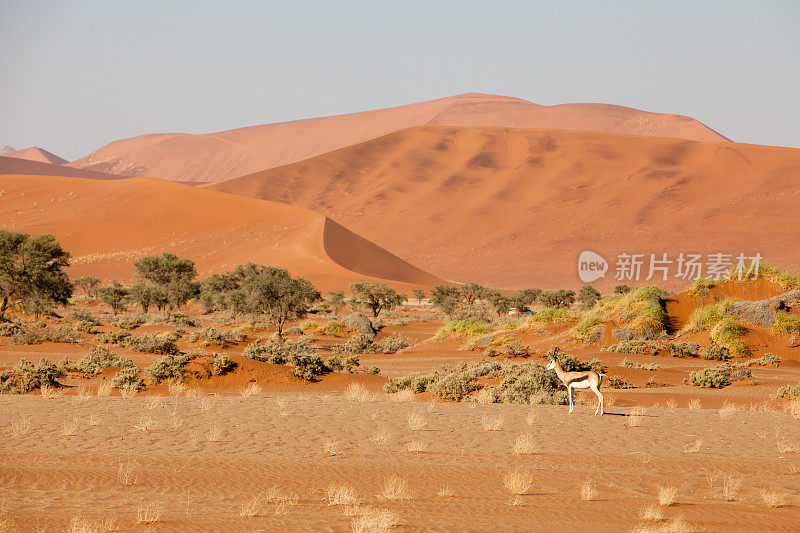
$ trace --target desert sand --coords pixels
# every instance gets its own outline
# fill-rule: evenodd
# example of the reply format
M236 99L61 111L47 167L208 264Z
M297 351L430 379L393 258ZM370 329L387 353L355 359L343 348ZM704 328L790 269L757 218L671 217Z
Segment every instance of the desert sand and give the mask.
M122 176L69 167L61 165L4 156L0 156L0 174L16 174L39 175L60 176L107 180L110 179L122 179Z
M690 117L646 112L626 107L602 104L568 104L552 106L542 106L518 98L474 93L460 95L402 106L342 115L255 126L200 135L180 133L156 133L115 141L69 164L74 167L128 176L147 176L192 183L215 182L298 161L411 126L440 125L470 127L499 126L519 128L546 128L590 130L653 136L674 137L703 141L727 141L725 137Z
M70 276L94 275L102 279L130 280L133 276L132 261L139 257L168 251L194 259L202 275L228 270L250 261L287 268L294 276L303 275L323 289L342 288L359 279L389 279L408 290L411 285L431 286L441 280L407 263L324 217L306 209L153 179L96 180L55 176L0 175L3 199L0 209L0 227L33 233L53 233L73 255Z
M800 238L790 221L796 219L797 177L800 173L800 150L730 143L715 143L592 132L490 128L423 127L409 129L293 164L212 185L213 189L302 206L324 214L405 259L445 279L504 287L572 285L577 282L576 263L581 250L592 250L613 261L619 253L715 253L761 253L775 263L796 268L800 263L797 253ZM613 273L600 283L609 287L613 284ZM664 286L678 289L680 281L671 280Z

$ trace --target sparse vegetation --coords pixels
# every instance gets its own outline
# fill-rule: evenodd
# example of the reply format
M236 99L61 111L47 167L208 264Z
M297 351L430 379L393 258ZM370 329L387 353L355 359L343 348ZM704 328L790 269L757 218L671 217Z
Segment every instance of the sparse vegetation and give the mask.
M600 340L603 329L603 319L598 313L588 313L579 321L577 325L570 330L571 335L576 339L588 343L594 343Z
M113 352L105 346L99 345L91 348L87 355L73 363L68 361L60 364L65 370L73 372L80 372L90 374L95 374L100 372L105 368L116 367L123 368L133 366L132 360L124 357L119 357Z
M655 363L645 363L633 362L627 359L624 359L621 364L624 367L628 368L641 369L651 371L657 371L662 366Z
M38 364L34 364L26 359L21 359L19 363L15 367L10 370L0 372L0 393L4 393L11 392L19 394L24 394L42 387L60 388L61 384L56 380L64 376L64 371L51 361L43 358Z
M146 385L144 381L140 376L140 371L138 367L132 366L127 366L121 370L113 377L111 385L117 389L127 391L140 391L146 388Z
M800 335L800 317L788 313L784 311L778 311L775 315L775 322L773 326L774 331L778 333L790 335Z
M745 379L751 376L751 372L745 367L733 366L726 363L716 367L703 369L690 373L687 383L700 387L707 388L723 388L729 385L734 381Z
M350 291L352 295L350 304L357 308L369 309L375 318L384 310L390 310L402 304L407 298L405 295L397 293L394 288L382 283L370 282L356 282L351 284Z

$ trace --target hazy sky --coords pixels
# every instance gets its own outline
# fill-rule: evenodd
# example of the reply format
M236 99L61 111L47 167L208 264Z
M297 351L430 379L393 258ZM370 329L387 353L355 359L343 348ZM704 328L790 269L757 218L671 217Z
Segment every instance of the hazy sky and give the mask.
M35 144L71 160L114 140L146 133L173 131L200 133L251 125L392 106L468 92L510 95L546 105L571 102L605 102L654 111L690 115L732 139L744 142L800 147L800 1L549 2L323 1L81 1L0 0L0 142L21 149Z

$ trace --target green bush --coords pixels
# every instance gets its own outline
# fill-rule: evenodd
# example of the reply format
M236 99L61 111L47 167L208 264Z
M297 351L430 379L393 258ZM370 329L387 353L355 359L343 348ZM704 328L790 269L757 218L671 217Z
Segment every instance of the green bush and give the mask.
M671 355L679 357L698 357L700 349L700 347L697 343L687 342L679 342L681 343L670 344L669 348Z
M722 388L728 386L734 381L751 377L751 373L747 368L732 366L726 363L719 366L711 368L707 368L690 373L687 383L700 387L707 388Z
M566 404L568 400L567 393L554 372L548 371L542 366L534 364L513 365L499 372L503 376L499 386L487 385L478 393L477 400L482 402L495 403L534 404Z
M773 326L774 331L784 334L789 334L800 335L800 317L795 316L784 311L778 311L775 316L775 322Z
M24 330L23 326L15 322L4 322L0 324L0 336L6 336L10 337Z
M742 362L740 366L750 367L751 366L764 366L771 365L779 368L781 358L771 353L764 353L761 357Z
M148 334L144 334L137 336L128 338L127 345L131 348L144 353L175 355L179 353L177 342L181 336L175 332L164 332L166 333Z
M725 361L730 360L731 356L729 349L727 347L718 345L711 345L701 351L702 359L713 360Z
M109 344L122 346L126 346L131 338L131 334L127 331L119 331L115 332L109 332L101 333L96 336L97 341L105 344Z
M140 314L130 314L128 315L121 315L111 322L111 325L120 328L128 330L132 330L144 325L147 321L146 315Z
M377 349L375 353L392 354L397 352L411 345L410 339L397 333L393 334L393 335L386 337L377 343Z
M321 356L316 354L305 354L295 357L292 361L292 372L295 376L307 381L316 381L317 377L329 372L329 368L325 365Z
M785 398L792 399L800 399L800 384L792 386L792 385L780 387L777 391L775 397L777 399Z
M341 322L336 320L332 320L325 323L323 332L327 335L336 336L341 336L347 333L347 327Z
M104 346L99 345L91 348L86 356L73 363L62 363L62 367L66 370L74 372L90 373L92 374L99 373L103 368L116 367L127 367L134 366L130 359L123 357L119 357L113 352Z
M621 366L628 368L641 369L651 371L657 371L662 366L654 363L641 363L629 361L628 359L623 359Z
M528 325L533 325L541 323L562 322L572 322L578 320L579 314L563 307L547 307L537 311L534 315L530 316L527 320Z
M306 319L299 323L298 327L305 333L307 331L311 331L316 330L322 326L320 323L310 319Z
M139 377L140 372L139 368L135 366L127 366L119 371L112 379L112 387L122 390L131 390L140 391L146 388L146 385L143 379Z
M301 338L296 342L276 336L275 336L264 342L259 339L247 346L242 353L243 356L264 362L283 365L289 363L295 358L302 355L309 355L313 352L310 346L312 340L308 338Z
M416 392L422 392L421 387L441 398L457 401L463 400L466 396L480 388L476 378L497 376L502 366L498 363L484 361L470 365L464 363L453 368L445 368L440 372L435 372L426 376L413 375L406 378L392 379L383 389L388 392L395 392L409 387Z
M21 325L11 337L10 342L14 345L28 345L39 344L44 342L65 343L77 344L80 340L79 335L71 328L65 325L49 326L41 323Z
M212 327L206 327L192 333L189 338L190 342L197 342L201 340L209 343L213 343L223 347L246 340L246 336L241 330L223 330Z
M633 384L622 378L618 376L612 375L608 377L608 387L616 389L630 389L637 388Z
M238 365L230 359L228 355L220 354L214 354L212 364L213 371L213 375L222 375L234 369Z
M450 334L465 335L469 337L480 337L490 333L494 330L491 325L481 322L471 316L470 318L458 320L451 320L444 324L436 333L435 337L440 338Z
M178 380L182 380L185 373L184 367L193 357L183 354L169 354L157 360L148 368L147 373L152 383L157 384L167 379Z
M64 376L64 371L51 361L43 358L39 363L35 365L26 359L21 359L17 366L9 370L0 373L0 392L11 392L23 394L39 388L45 385L52 387L62 387L57 379Z
M692 284L687 290L688 294L694 297L702 297L708 294L710 289L718 285L724 281L723 279L718 280L708 279L700 278L702 279L696 279Z
M570 331L572 337L586 343L594 343L600 340L603 330L603 319L598 313L589 313L576 324Z

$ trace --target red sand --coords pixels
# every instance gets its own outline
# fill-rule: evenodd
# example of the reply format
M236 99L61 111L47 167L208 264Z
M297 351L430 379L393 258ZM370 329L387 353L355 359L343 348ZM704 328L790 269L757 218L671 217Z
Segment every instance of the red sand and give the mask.
M605 256L613 266L618 253L690 253L761 253L775 264L796 269L800 264L800 237L792 223L797 217L800 150L731 143L716 143L596 132L491 128L420 127L407 129L307 160L208 186L217 190L288 203L318 211L398 255L446 279L478 282L501 287L578 285L577 258L582 250L591 249ZM669 289L685 286L684 280L656 281ZM599 286L612 286L613 270Z
M651 113L621 106L588 103L541 106L518 98L472 93L460 95L403 106L349 114L248 127L202 135L175 133L150 134L113 142L74 162L70 166L129 176L148 176L193 183L215 182L298 161L411 126L440 125L471 127L498 126L521 128L546 128L590 130L642 135L684 138L701 141L727 141L725 137L687 116Z
M412 286L428 286L442 281L401 260L322 216L302 208L247 198L155 179L141 178L107 181L48 176L0 175L0 190L4 191L0 211L0 227L32 233L53 233L72 256L71 276L93 275L105 279L130 280L133 275L132 261L140 256L168 251L195 260L201 275L227 270L249 261L285 267L294 275L304 275L322 289L347 287L354 280L388 278L406 290Z

